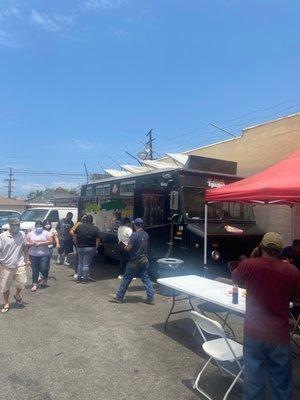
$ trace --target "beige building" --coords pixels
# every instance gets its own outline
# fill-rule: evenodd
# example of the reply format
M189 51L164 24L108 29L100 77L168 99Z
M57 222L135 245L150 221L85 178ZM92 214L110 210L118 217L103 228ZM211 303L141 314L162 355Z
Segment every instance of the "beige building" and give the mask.
M12 210L16 211L21 212L25 209L25 204L23 200L11 199L3 197L0 197L0 210Z
M238 175L245 177L252 175L272 165L288 156L290 154L300 149L300 113L290 115L271 121L244 129L241 136L210 145L184 152L187 155L196 155L238 162ZM272 230L279 231L283 234L286 244L292 240L292 236L300 238L300 207L295 207L293 211L287 206L255 206L255 212L258 224L266 231ZM299 185L300 183L300 170L299 172Z

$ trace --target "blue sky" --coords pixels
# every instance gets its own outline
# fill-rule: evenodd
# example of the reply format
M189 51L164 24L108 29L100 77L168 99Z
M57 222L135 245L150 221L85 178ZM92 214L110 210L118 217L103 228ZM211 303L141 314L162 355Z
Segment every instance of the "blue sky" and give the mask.
M10 165L16 171L49 171L65 173L84 173L83 166L84 161L91 172L99 172L98 162L105 167L113 166L109 155L121 163L132 163L123 150L134 152L139 151L148 129L153 128L156 150L161 154L167 151L181 151L228 138L224 133L206 125L211 121L239 135L242 128L265 120L300 111L299 77L300 63L300 31L299 26L300 4L297 0L100 0L0 0L0 171L6 171ZM79 179L58 174L45 176L17 173L15 185L15 194L27 193L30 189L56 185L76 186ZM5 194L5 174L0 172L0 195Z

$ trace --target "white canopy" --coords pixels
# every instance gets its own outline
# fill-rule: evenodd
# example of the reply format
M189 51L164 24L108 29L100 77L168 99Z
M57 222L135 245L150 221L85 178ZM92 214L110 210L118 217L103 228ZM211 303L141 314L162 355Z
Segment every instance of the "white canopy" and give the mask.
M125 171L118 170L112 169L105 169L106 174L107 173L113 177L120 177L129 175L131 174Z
M166 155L172 159L177 165L180 164L182 166L184 166L188 160L188 156L184 154L178 153L166 153Z

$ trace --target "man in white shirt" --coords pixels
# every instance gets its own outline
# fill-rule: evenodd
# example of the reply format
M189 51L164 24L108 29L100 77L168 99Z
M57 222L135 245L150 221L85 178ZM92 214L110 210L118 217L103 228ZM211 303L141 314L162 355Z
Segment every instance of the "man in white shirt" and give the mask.
M119 266L120 270L118 278L122 279L126 269L126 266L129 260L129 253L124 250L125 248L128 244L133 231L132 232L131 226L130 228L131 223L130 219L128 217L124 217L121 221L121 224L118 229L118 247L120 258L120 262Z
M4 298L4 305L1 311L2 314L6 313L10 308L9 297L9 291L14 280L17 291L14 297L18 305L23 304L20 294L21 290L23 290L27 281L26 271L26 267L30 265L28 253L28 249L26 245L24 233L20 231L20 221L16 218L10 218L9 223L10 229L0 234L0 288Z

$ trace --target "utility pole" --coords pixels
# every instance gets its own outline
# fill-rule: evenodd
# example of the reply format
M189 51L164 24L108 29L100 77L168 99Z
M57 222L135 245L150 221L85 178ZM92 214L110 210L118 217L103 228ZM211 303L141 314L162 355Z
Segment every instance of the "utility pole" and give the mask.
M10 200L12 196L13 186L13 182L17 180L13 178L13 174L11 166L9 169L9 175L8 179L6 179L4 180L8 182L8 197Z
M147 134L146 136L150 138L149 139L147 143L145 144L149 146L149 150L150 150L149 154L150 156L150 160L153 160L153 142L155 139L153 137L152 133L153 129L151 129Z

